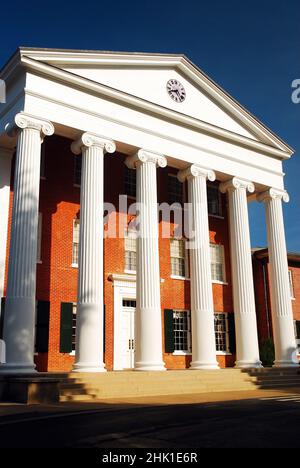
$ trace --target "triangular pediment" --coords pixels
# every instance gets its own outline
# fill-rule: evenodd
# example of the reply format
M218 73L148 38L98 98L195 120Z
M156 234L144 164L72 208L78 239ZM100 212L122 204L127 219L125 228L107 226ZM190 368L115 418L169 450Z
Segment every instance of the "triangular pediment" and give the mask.
M20 48L21 55L59 69L71 75L83 78L93 83L97 83L125 94L174 112L178 114L192 118L241 137L267 145L290 155L294 151L238 103L184 56L180 55L148 54L108 52L59 50L51 49L34 49ZM185 92L185 99L181 102L175 102L167 92L167 83L171 79L177 80L183 87Z

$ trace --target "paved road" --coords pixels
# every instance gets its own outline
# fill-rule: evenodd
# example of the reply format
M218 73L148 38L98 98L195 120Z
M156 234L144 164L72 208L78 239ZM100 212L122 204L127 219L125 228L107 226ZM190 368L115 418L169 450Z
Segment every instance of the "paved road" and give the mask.
M0 448L23 447L51 447L138 448L217 448L226 447L241 448L252 447L279 448L300 447L299 429L300 425L300 395L287 395L281 397L263 398L235 401L171 405L120 404L95 406L75 412L73 407L63 413L58 409L31 411L23 414L5 415L0 419Z

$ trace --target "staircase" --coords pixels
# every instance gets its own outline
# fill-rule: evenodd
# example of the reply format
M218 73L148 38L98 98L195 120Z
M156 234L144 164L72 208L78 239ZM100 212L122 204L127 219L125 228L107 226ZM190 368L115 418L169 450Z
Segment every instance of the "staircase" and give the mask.
M122 398L148 396L209 393L216 392L237 391L263 389L300 388L300 368L278 369L265 368L251 370L227 369L206 371L176 370L164 372L152 372L116 371L104 373L83 373L70 374L60 379L60 402L89 401L100 400L112 398L118 399Z

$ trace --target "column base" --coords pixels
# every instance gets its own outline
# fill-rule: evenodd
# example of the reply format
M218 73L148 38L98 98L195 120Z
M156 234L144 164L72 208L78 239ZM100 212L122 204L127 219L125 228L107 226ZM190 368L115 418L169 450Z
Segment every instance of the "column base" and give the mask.
M30 365L28 364L9 364L3 363L5 364L0 364L0 374L33 374L37 373L36 367L35 364Z
M104 366L104 363L101 367L101 365L84 364L76 363L78 364L74 364L72 371L72 372L77 373L103 373L107 372L107 371Z
M299 367L299 363L298 363L291 361L287 361L281 360L283 361L274 361L273 368L282 368L295 367Z
M217 361L209 363L210 362L204 362L194 361L196 362L191 362L189 370L216 370L220 369Z
M262 363L261 361L236 361L235 366L235 368L240 369L248 369L259 368L263 368Z
M149 362L137 362L134 367L134 371L166 371L165 365L163 362L159 363Z

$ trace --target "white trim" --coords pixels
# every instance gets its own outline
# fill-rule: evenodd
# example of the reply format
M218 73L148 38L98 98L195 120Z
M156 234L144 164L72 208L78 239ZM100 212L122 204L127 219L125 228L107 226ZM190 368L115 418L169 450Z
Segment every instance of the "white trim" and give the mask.
M192 352L186 351L175 351L171 354L174 356L187 356L192 355Z
M170 277L172 279L184 281L190 281L190 277L186 277L174 275L171 274Z
M225 281L212 280L213 285L214 284L226 285L230 284L229 283Z
M73 268L78 268L78 264L76 263L72 263L71 266Z
M57 99L52 99L34 91L26 88L25 90L25 94L66 108L98 118L104 119L105 121L119 125L134 130L163 139L164 140L186 146L185 147L203 151L203 147L190 142L185 139L181 139L169 136L168 137L164 134L139 125L136 125L125 122L116 118L112 118L106 115L87 109L83 107L69 104ZM248 160L246 165L260 171L265 171L269 174L282 177L286 174L282 171L274 170L270 168L266 169L265 168L253 163ZM241 164L241 160L226 153L226 160L227 160ZM265 147L263 153L264 154L269 153ZM165 156L170 156L165 152ZM212 154L218 155L218 153L214 153ZM4 111L3 115L5 115Z
M230 96L225 92L203 73L193 64L183 56L171 57L157 57L149 62L149 58L141 55L138 62L139 65L156 65L159 67L172 66L180 72L189 77L195 84L199 86L231 114L243 125L247 127L250 131L264 142L260 143L250 139L242 137L249 145L253 144L257 147L263 147L264 151L276 153L282 158L289 158L293 151L291 148L253 116ZM22 49L18 61L14 56L2 72L2 76L5 77L7 73L12 73L13 69L20 61L26 69L33 69L44 75L54 77L59 79L66 83L70 83L76 86L106 95L110 97L119 98L119 100L138 107L146 108L152 104L150 111L158 107L160 115L165 109L162 107L148 102L106 86L98 84L91 80L77 76L71 73L38 60L47 60L47 53L49 55L49 51L35 51L31 49ZM124 64L124 59L116 54L109 59L110 65ZM82 54L81 64L87 65L93 63L94 57L88 56L89 54L85 51L85 60ZM127 64L132 66L136 64L136 56L128 55L126 60ZM60 53L65 59L59 60L60 64L66 61L70 64L70 59L66 60L67 52L60 51ZM103 65L103 54L98 53L97 59L97 63ZM78 63L78 59L73 51L68 53L72 55L71 62ZM59 51L52 51L52 63L57 63L57 60L53 62L53 53L58 57ZM172 116L179 114L180 118L182 115L173 111L168 113ZM211 126L201 122L206 131ZM107 54L104 60L107 60ZM40 56L37 60L36 56ZM36 58L29 58L33 56Z
M136 284L135 279L133 276L114 274L109 275L109 277L113 281L114 293L113 311L114 321L114 334L113 332L114 339L114 343L113 347L114 351L113 358L113 370L123 370L122 361L121 337L122 331L122 321L123 303L123 299L136 300Z

